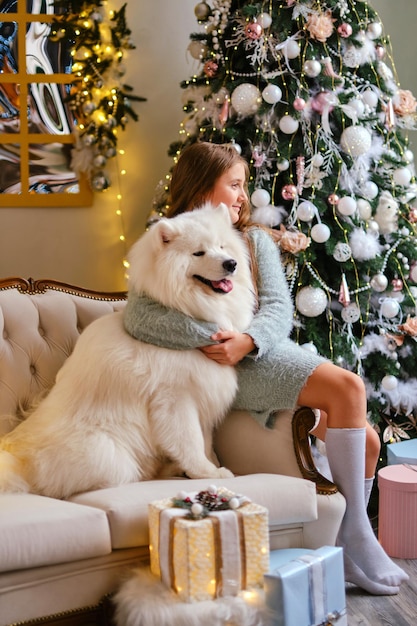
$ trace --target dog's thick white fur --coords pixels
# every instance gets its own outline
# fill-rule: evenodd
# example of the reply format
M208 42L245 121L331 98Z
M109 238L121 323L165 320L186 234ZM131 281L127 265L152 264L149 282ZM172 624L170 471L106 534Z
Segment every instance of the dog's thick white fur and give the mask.
M179 351L157 347L134 339L124 329L122 311L102 317L90 324L81 335L72 354L58 373L55 385L30 415L0 442L0 491L29 491L61 499L79 492L156 477L164 464L170 461L190 477L212 478L232 476L228 469L216 467L205 455L204 438L224 416L233 400L236 390L235 368L218 364L196 349ZM227 207L221 205L216 208L209 206L169 219L162 219L140 238L130 252L130 290L145 294L167 306L177 308L190 316L215 323L222 329L246 330L253 314L254 299L246 247L239 232L232 226Z
M212 601L203 601L191 603L181 602L177 594L168 588L145 568L139 568L133 571L121 585L113 600L116 607L115 616L115 622L117 626L263 626L272 625L272 621L269 621L270 615L263 603L261 589L257 595L253 594L251 602L247 602L240 596L221 597Z

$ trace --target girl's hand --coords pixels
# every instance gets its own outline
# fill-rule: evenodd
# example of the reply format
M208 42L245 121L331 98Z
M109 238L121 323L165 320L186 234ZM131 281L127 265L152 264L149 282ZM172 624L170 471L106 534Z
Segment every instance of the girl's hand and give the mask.
M211 336L212 340L220 342L216 344L207 346L200 348L203 353L209 358L220 364L229 365L235 365L240 361L248 354L254 350L256 346L251 336L245 333L241 333L233 331L220 331Z

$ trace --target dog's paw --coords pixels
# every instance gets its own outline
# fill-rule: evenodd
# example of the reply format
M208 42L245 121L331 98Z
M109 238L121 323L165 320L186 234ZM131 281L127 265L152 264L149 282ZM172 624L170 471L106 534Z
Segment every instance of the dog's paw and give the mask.
M221 467L217 469L217 471L218 473L216 477L221 478L232 478L235 476L234 475L231 471L224 467Z

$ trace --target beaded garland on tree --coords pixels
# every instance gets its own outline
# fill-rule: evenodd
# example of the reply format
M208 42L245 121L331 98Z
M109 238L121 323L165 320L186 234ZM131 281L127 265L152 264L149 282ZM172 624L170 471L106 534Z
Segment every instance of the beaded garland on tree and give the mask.
M399 87L389 41L376 11L365 0L215 0L198 2L194 10L201 31L191 34L188 50L197 67L193 76L182 83L184 116L178 139L168 149L175 163L184 147L199 140L231 144L250 162L250 188L254 219L270 227L284 254L289 284L296 303L294 339L362 376L367 386L370 418L385 442L417 435L417 342L417 257L416 234L417 212L414 158L405 133L416 128L417 102L412 93ZM164 214L169 192L169 176L157 186L150 223Z

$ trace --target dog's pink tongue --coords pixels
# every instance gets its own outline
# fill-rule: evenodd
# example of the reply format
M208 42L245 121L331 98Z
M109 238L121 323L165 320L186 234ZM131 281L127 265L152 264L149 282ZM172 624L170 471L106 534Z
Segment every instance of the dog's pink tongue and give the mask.
M233 288L233 282L227 279L223 279L219 281L212 281L212 284L215 289L219 289L226 293L229 293Z

